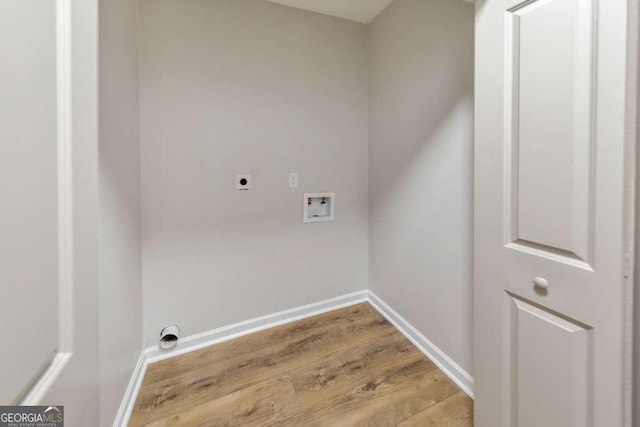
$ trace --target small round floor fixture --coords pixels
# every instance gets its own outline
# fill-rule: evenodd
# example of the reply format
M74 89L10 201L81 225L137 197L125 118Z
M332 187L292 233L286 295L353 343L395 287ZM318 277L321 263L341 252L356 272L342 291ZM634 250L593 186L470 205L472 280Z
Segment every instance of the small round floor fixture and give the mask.
M161 330L159 344L160 349L166 350L171 349L176 347L178 343L180 332L180 328L176 325L173 325L165 327Z

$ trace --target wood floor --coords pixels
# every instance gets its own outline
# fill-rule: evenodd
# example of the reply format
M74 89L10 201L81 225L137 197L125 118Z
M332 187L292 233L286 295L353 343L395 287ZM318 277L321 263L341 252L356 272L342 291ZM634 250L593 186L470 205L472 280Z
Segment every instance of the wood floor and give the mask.
M364 303L253 334L150 365L146 373L129 426L401 426L443 426L472 427L472 401L430 361L370 305Z

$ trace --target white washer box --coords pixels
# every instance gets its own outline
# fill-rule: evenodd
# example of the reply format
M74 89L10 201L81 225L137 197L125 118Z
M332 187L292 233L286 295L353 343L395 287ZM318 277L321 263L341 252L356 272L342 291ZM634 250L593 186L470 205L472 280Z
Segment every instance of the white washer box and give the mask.
M316 222L333 221L335 216L335 193L331 192L327 192L325 193L308 193L304 194L303 203L303 222L306 223Z

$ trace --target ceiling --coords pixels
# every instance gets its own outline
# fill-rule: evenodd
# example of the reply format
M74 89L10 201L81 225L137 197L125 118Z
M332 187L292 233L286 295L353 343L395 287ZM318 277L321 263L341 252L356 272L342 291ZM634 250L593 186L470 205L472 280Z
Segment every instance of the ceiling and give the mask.
M366 24L370 23L376 16L390 4L394 0L268 0L273 2L292 7L316 12Z

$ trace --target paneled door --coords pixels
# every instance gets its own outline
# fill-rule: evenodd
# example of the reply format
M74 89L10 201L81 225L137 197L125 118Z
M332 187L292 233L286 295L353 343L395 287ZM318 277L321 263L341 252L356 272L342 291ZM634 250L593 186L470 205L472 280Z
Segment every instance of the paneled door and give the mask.
M59 256L57 115L56 4L52 1L30 0L3 0L0 4L0 195L2 206L0 213L0 310L3 327L2 334L14 350L4 352L0 358L0 400L1 404L18 403L46 368L59 354L58 308Z
M0 356L0 405L63 405L66 426L97 426L99 410L98 357L98 162L97 60L98 56L98 0L0 0L0 330L3 341Z
M630 394L627 380L630 374L631 263L633 196L630 175L635 151L627 127L626 109L630 56L627 46L627 0L478 0L476 24L476 95L474 321L475 422L478 427L612 427L630 425Z

